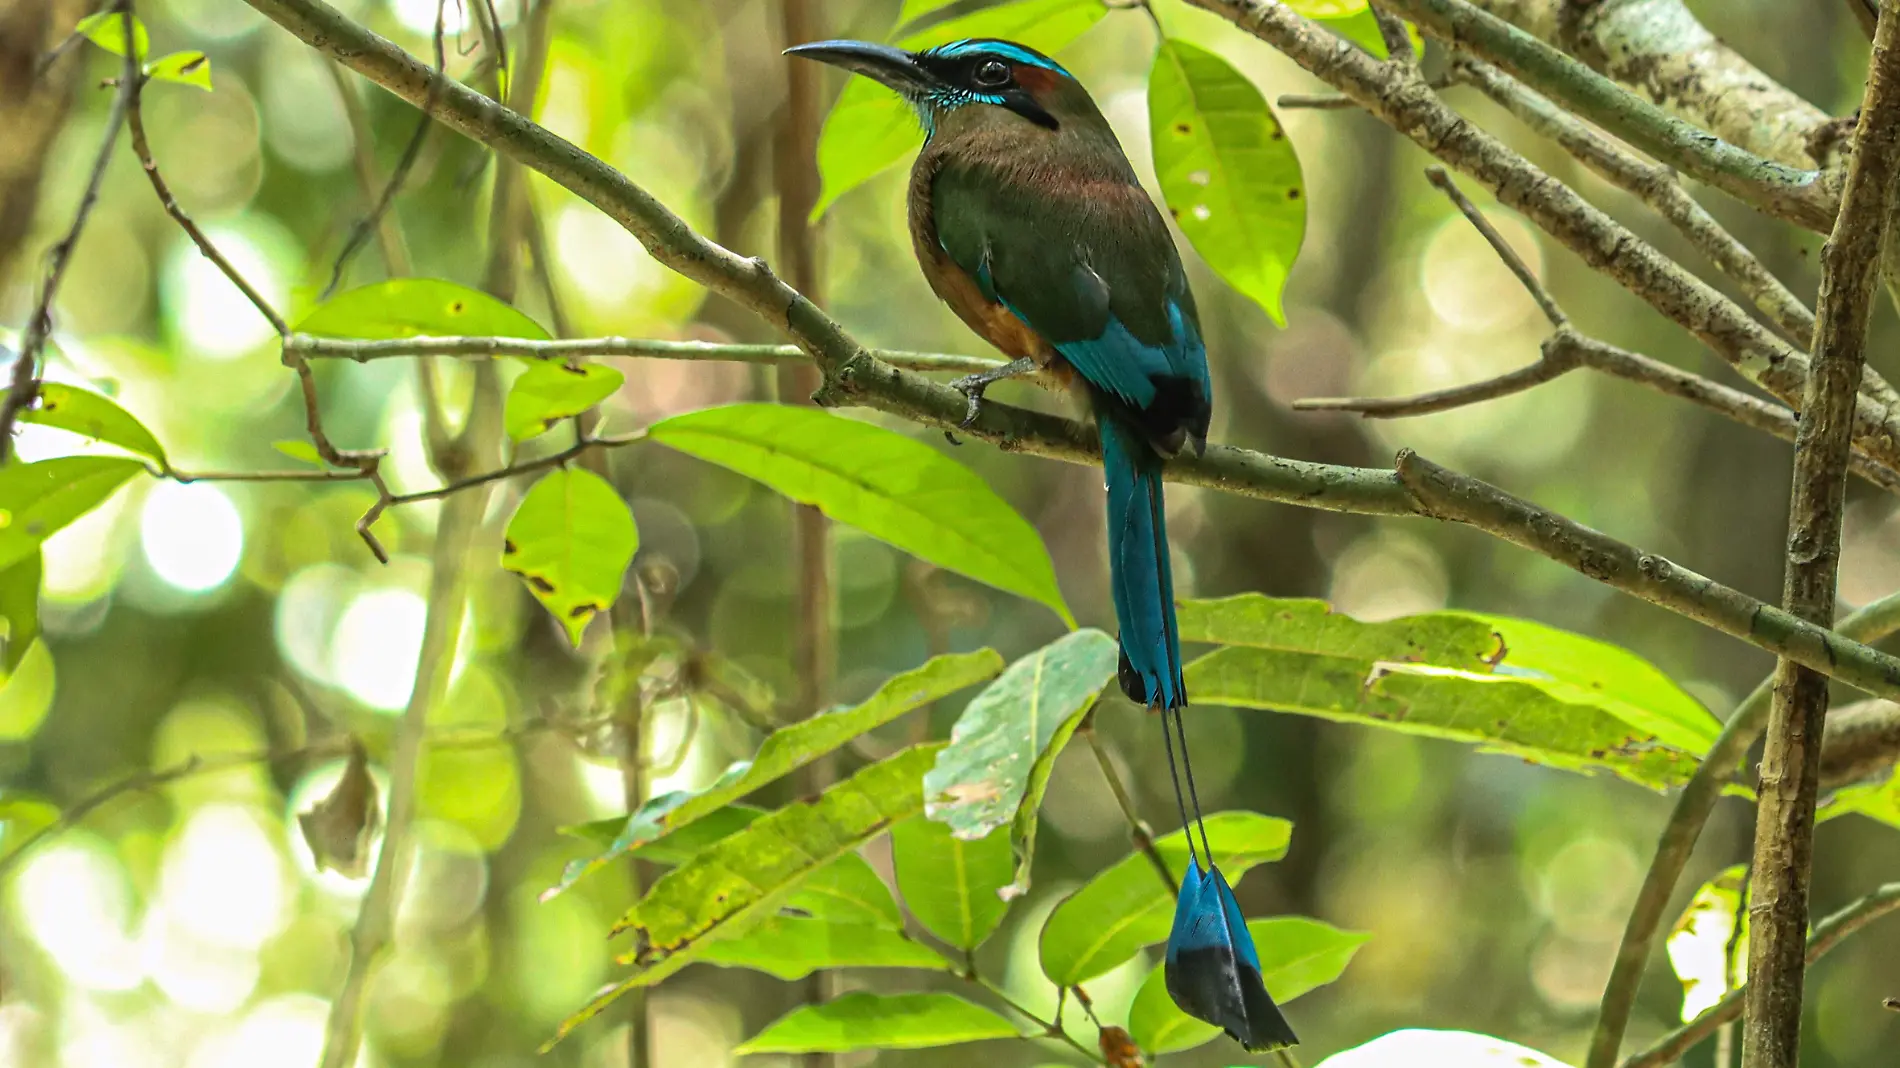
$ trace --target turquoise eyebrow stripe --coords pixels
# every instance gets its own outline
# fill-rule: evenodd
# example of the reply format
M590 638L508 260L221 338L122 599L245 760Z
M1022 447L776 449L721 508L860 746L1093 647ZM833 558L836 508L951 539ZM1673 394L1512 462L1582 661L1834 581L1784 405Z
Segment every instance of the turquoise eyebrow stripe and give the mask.
M1054 61L1012 43L981 39L970 39L953 42L927 50L929 54L945 58L963 58L977 54L988 54L1013 62L1054 71L1068 77L1073 77L1063 67Z

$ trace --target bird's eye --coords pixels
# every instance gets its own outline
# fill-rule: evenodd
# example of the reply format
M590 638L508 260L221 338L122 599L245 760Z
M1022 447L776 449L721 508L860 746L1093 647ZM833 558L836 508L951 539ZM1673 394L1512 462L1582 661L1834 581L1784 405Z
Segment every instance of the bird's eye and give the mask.
M996 87L1009 83L1010 75L1007 65L1000 60L990 59L977 66L974 72L974 80L978 85L986 87Z

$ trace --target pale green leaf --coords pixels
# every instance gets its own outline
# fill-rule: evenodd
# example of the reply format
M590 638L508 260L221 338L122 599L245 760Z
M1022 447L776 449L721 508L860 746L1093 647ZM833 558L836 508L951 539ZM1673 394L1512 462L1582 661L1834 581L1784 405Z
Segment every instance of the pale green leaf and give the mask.
M102 395L62 383L48 382L41 385L39 403L19 414L20 421L55 427L121 448L154 461L164 468L167 462L164 449L147 428L117 404Z
M19 742L31 739L51 707L55 691L56 671L54 659L43 639L34 638L28 646L17 667L0 682L0 742Z
M625 375L616 368L599 364L572 366L560 361L536 361L515 379L505 403L504 426L508 435L515 440L524 440L547 431L563 419L585 412L611 396L624 382Z
M1304 714L1470 743L1547 765L1574 770L1606 770L1654 789L1684 782L1720 727L1711 714L1653 667L1625 650L1523 620L1442 611L1369 625L1331 611L1323 602L1244 595L1223 600L1184 603L1180 614L1182 639L1229 645L1187 666L1187 685L1198 701Z
M1306 223L1306 198L1300 165L1292 146L1258 89L1221 57L1178 39L1167 39L1157 52L1149 83L1150 134L1156 174L1169 210L1197 252L1218 275L1267 311L1276 323L1284 324L1281 294L1302 242Z
M5 654L0 663L8 671L15 671L40 633L39 598L42 584L43 554L36 549L0 571L0 616L7 624Z
M121 57L125 55L124 16L116 11L103 11L81 19L75 27L76 32L86 37L107 52ZM143 22L133 15L132 22L136 58L142 59L149 51L149 36Z
M1742 979L1737 969L1745 970L1746 948L1736 929L1742 915L1742 895L1747 868L1739 864L1725 870L1699 888L1664 942L1670 964L1683 987L1682 1022L1690 1022L1723 999Z
M701 957L702 962L765 972L785 980L799 979L817 970L843 968L905 968L943 970L948 966L943 957L897 930L872 925L839 923L813 918L781 916L769 920L740 937L711 943Z
M865 768L824 791L818 798L770 812L660 877L615 926L612 934L631 933L634 947L620 959L640 967L563 1022L550 1045L598 1013L626 990L655 983L697 960L714 941L739 937L773 917L803 880L890 827L922 811L921 777L938 750L936 743L913 747Z
M189 50L171 53L147 64L144 69L147 76L155 80L194 86L209 92L213 90L210 60L202 51Z
M327 466L315 446L310 441L298 439L287 439L272 442L272 447L283 455L296 460L318 466Z
M483 292L451 282L422 278L402 278L366 285L340 293L311 311L295 328L297 332L311 335L372 340L430 336L475 335L548 340L548 332L527 315Z
M1279 917L1246 921L1260 958L1262 978L1272 999L1282 1006L1312 990L1335 981L1342 974L1359 947L1371 936L1363 933L1342 930L1318 920L1302 917ZM1164 965L1157 965L1141 986L1129 1010L1128 1030L1139 1047L1152 1054L1165 1054L1193 1048L1216 1038L1222 1031L1181 1011L1166 990Z
M982 838L1005 823L1013 824L1011 838L1017 860L1010 881L998 891L1006 901L1028 890L1038 810L1056 759L1104 686L1116 676L1119 646L1115 639L1098 630L1087 629L1071 633L1019 660L967 705L952 731L951 740L925 781L928 818L948 825L962 839Z
M827 712L781 728L767 737L752 760L733 763L714 783L698 793L674 792L653 798L627 818L603 854L568 864L559 883L543 894L544 899L565 890L577 880L633 850L670 835L847 743L856 737L949 694L995 676L1003 667L1001 657L991 649L968 653L939 656L914 669L888 679L868 700L854 707Z
M1440 1065L1460 1068L1571 1068L1565 1064L1537 1051L1495 1037L1467 1032L1408 1029L1389 1033L1360 1046L1332 1055L1319 1062L1314 1068L1435 1068Z
M686 413L652 425L650 439L736 471L930 563L1047 605L1072 627L1075 623L1058 588L1048 551L1034 528L972 471L920 441L874 425L811 408L771 404L737 404Z
M125 482L146 470L140 461L120 457L74 456L50 459L28 464L12 464L0 469L0 568L8 568L36 551L45 540L105 501Z
M835 1052L869 1049L915 1049L936 1047L982 1040L1021 1037L1017 1027L993 1011L947 993L918 993L887 995L854 992L825 1003L798 1007L734 1050L737 1054Z
M1008 837L998 832L974 841L953 836L948 826L928 820L911 820L892 829L893 860L898 886L910 913L938 939L960 950L974 950L994 931L1009 906L997 893L1011 879L1012 857Z
M1346 39L1358 45L1377 58L1386 59L1389 55L1384 38L1371 11L1362 3L1356 13L1338 16L1322 16L1325 25ZM1405 27L1415 56L1422 56L1424 51L1424 38L1413 23L1406 22Z
M559 469L543 477L523 499L506 530L501 563L504 568L521 575L532 593L562 625L577 648L583 631L595 615L606 611L620 594L625 574L637 549L637 532L630 509L608 482L588 470Z
M817 219L837 198L902 160L922 142L922 130L912 108L893 91L863 76L852 76L824 122L816 152L823 186L812 216ZM1019 0L943 21L895 43L913 51L967 38L998 38L1018 42L1049 55L1061 50L1100 20L1108 9L1100 0Z
M1286 0L1287 6L1299 14L1314 19L1334 19L1348 17L1368 10L1368 0Z
M904 923L901 911L888 886L862 856L851 852L818 869L805 879L785 902L785 909L836 924L858 927L868 926L902 931Z
M1046 922L1039 939L1041 965L1046 976L1060 987L1084 983L1115 968L1147 946L1167 939L1174 914L1175 892L1162 881L1150 858L1138 850L1097 875L1057 905ZM1280 859L1289 845L1292 827L1288 821L1251 812L1237 811L1208 814L1205 823L1215 860L1230 883L1238 884L1243 874L1255 865ZM1190 860L1184 832L1178 830L1155 841L1176 887Z

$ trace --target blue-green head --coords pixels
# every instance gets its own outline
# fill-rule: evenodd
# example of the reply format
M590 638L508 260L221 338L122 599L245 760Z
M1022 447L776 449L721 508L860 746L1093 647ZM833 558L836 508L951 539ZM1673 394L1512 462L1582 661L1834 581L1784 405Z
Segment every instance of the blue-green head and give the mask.
M1060 129L1072 96L1088 99L1074 77L1055 61L1028 46L995 39L965 39L914 52L890 46L859 41L835 40L800 45L786 50L787 54L821 61L867 76L895 90L917 109L927 130L935 130L938 118L952 111L979 106L1002 108L1049 130Z

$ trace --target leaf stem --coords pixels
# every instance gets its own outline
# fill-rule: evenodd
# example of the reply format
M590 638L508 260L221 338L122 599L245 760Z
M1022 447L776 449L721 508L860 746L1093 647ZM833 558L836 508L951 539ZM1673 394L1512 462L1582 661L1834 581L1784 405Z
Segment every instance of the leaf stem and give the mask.
M1094 723L1095 713L1092 709L1078 729L1086 738L1112 794L1129 825L1131 838L1136 846L1148 859L1171 896L1178 893L1179 885L1156 847L1151 829L1139 816L1135 806Z

